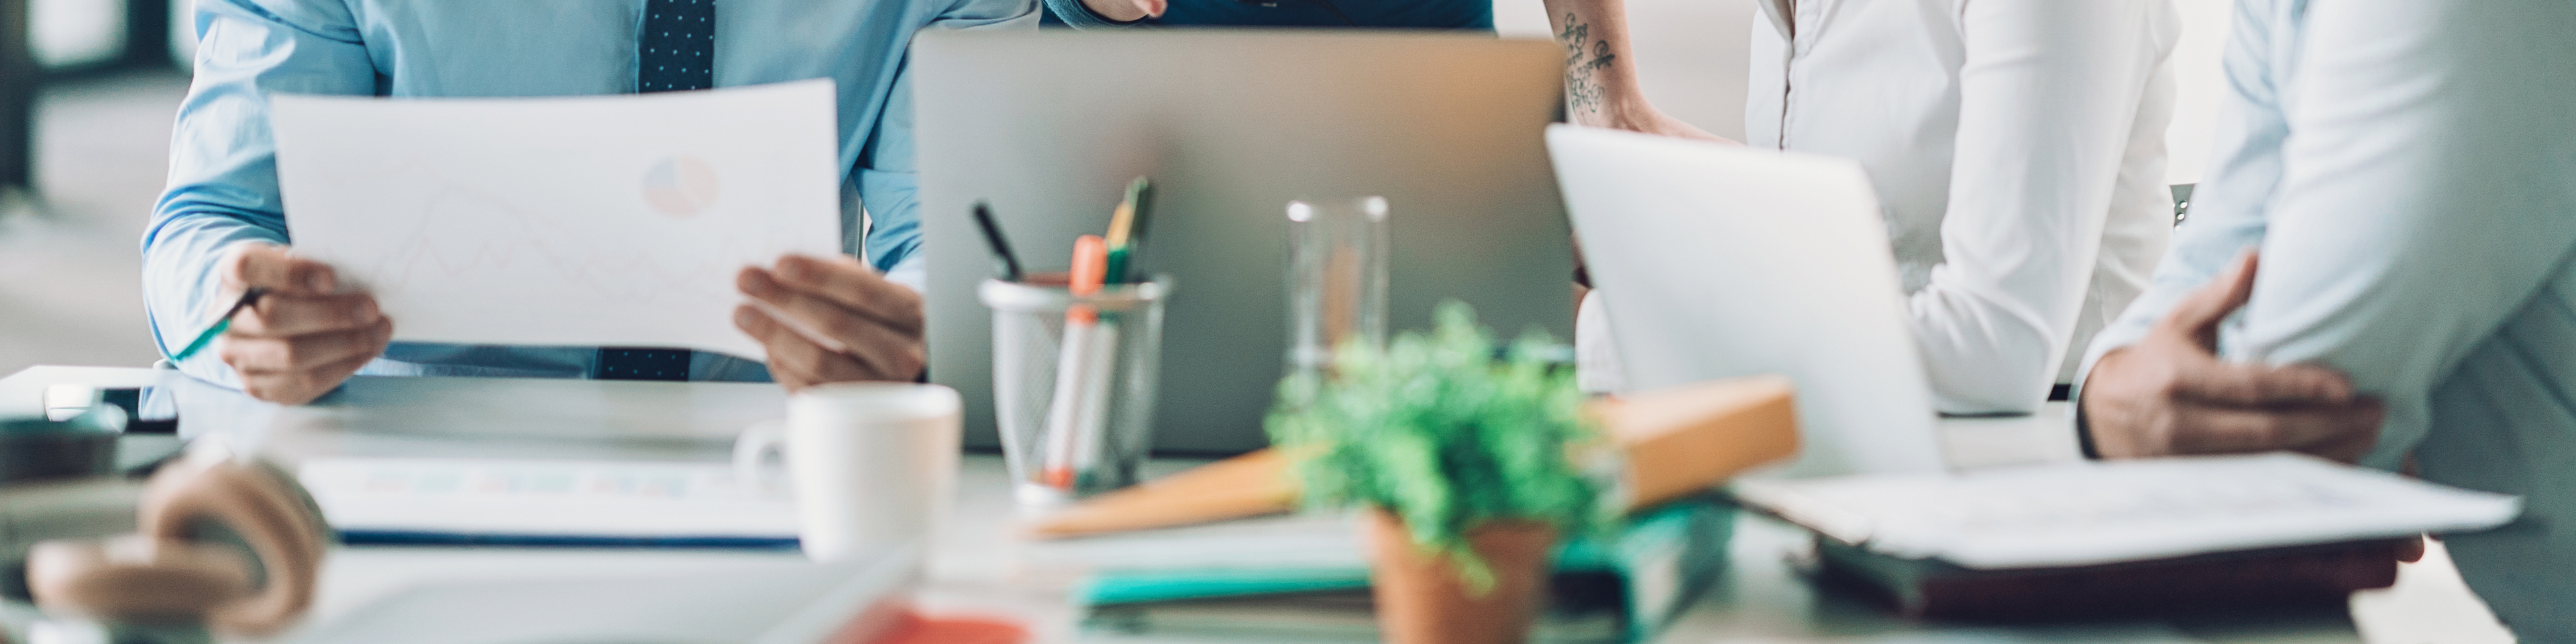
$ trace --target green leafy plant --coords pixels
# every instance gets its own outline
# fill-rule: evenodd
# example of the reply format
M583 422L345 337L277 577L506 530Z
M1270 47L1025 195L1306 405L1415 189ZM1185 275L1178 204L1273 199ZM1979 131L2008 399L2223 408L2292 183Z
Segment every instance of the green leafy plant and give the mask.
M1331 376L1289 376L1279 387L1279 402L1265 423L1271 437L1295 462L1308 507L1374 506L1400 516L1416 548L1453 558L1469 587L1483 593L1493 582L1492 571L1468 544L1467 532L1492 521L1532 521L1552 524L1563 535L1597 527L1597 484L1568 459L1571 447L1595 443L1599 432L1580 413L1582 398L1571 371L1551 359L1563 346L1534 328L1497 355L1495 337L1477 324L1469 306L1452 300L1439 306L1436 329L1427 335L1409 332L1393 340L1382 354L1352 342L1336 349Z

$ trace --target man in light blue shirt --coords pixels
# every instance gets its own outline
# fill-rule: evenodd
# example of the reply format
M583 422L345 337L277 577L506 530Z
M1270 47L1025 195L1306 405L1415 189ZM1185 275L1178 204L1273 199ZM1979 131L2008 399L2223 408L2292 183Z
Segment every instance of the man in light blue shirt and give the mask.
M914 378L921 363L917 208L906 50L914 33L926 28L1026 28L1036 24L1037 0L854 0L846 3L775 0L618 0L474 2L443 0L200 0L195 81L176 119L168 184L143 240L144 288L154 331L164 356L174 355L250 287L270 293L238 316L218 345L177 365L191 376L240 387L265 400L299 404L327 392L352 373L598 377L648 371L672 378L756 380L768 375L793 388L819 381ZM393 328L365 293L343 292L329 267L292 256L275 171L267 98L275 93L448 97L597 95L771 83L827 77L838 86L840 160L845 173L844 248L870 258L867 267L849 258L784 258L774 267L745 269L738 286L839 337L851 352L825 351L748 308L736 311L736 323L770 348L769 368L718 355L675 352L389 343ZM862 240L861 207L872 221Z
M2523 642L2576 642L2576 113L2576 4L2560 0L2241 0L2225 64L2232 92L2224 103L2212 171L2150 289L2094 340L2081 379L2079 430L2096 453L2113 458L2288 449L2394 470L2411 466L2429 481L2523 496L2526 512L2514 525L2444 541L2463 578Z

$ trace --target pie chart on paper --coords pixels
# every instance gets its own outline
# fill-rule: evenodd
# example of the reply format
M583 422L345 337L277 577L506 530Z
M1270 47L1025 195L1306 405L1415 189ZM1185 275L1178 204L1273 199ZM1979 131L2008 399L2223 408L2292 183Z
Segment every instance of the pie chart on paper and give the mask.
M720 185L716 172L709 164L693 156L676 155L656 161L645 175L642 187L644 198L655 210L669 216L686 218L700 214L713 204L719 193Z

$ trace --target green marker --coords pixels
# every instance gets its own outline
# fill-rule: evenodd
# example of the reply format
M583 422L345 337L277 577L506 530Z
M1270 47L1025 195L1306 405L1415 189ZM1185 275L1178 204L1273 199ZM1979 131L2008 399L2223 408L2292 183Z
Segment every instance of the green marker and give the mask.
M199 352L227 330L233 317L243 309L253 304L268 291L263 288L251 288L213 324L198 335L185 347L169 358L173 364L183 361Z
M1139 177L1130 184L1123 200L1116 210L1106 240L1109 250L1106 263L1105 280L1111 283L1136 283L1142 281L1141 276L1134 274L1133 257L1141 251L1148 221L1152 188L1147 178Z

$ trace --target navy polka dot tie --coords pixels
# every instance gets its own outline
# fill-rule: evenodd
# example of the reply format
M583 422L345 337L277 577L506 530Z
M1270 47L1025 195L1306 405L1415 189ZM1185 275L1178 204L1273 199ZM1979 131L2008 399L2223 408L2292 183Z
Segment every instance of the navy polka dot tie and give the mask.
M713 87L712 67L715 56L713 42L715 31L715 0L648 0L639 37L638 92L652 92L705 89Z
M648 0L638 39L638 92L655 92L707 89L713 87L712 66L714 58L715 0ZM638 347L604 347L599 350L591 374L594 378L620 380L688 380L691 351Z

